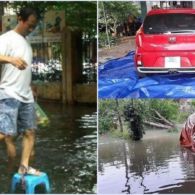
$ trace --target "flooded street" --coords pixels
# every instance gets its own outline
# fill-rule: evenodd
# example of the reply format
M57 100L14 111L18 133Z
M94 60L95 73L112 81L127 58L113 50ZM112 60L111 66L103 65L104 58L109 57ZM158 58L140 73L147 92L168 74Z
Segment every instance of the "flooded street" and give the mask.
M96 185L96 170L97 166L96 159L97 142L96 125L96 106L91 106L80 105L70 106L53 103L39 103L50 119L51 123L48 127L40 129L37 133L36 146L35 150L36 154L31 164L35 167L48 174L51 186L51 193L69 193L67 194L76 193L95 193ZM21 149L21 139L20 137L16 140L18 157L15 162L8 162L6 155L6 151L4 143L0 143L0 193L10 193L11 178L14 172L16 172L19 164Z
M110 138L110 136L101 136L99 139L99 159L98 166L99 170L98 175L98 192L102 194L115 194L123 193L127 194L160 193L166 194L167 193L195 193L194 184L195 186L195 154L193 154L188 150L180 148L179 141L179 133L171 133L161 130L156 130L152 131L147 131L142 141L135 142L135 141L124 140L116 138Z

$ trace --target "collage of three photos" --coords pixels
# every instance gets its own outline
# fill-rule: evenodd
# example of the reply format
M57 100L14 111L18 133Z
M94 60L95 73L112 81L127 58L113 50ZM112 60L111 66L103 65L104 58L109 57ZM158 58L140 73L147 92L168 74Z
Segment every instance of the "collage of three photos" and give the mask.
M195 171L195 1L108 1L104 0L92 1L0 1L0 148L0 194L7 194L113 194L185 194L194 193Z
M194 154L195 134L195 109L194 105L195 89L195 54L194 50L195 46L195 1L147 1L125 2L107 2L99 1L98 32L98 43L99 47L98 66L98 176L98 194L185 194L194 193L193 187L195 180L195 158Z

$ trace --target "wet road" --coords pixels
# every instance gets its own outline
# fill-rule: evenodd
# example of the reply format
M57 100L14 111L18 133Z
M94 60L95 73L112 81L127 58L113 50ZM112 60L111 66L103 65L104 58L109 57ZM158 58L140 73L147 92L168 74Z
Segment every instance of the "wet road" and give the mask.
M142 141L137 142L129 141L125 141L104 136L100 137L99 144L99 161L98 165L99 169L98 178L98 192L102 194L106 193L108 194L123 193L127 194L134 193L132 194L157 193L161 193L165 194L172 193L176 194L179 193L195 193L195 154L193 154L189 151L179 147L179 133L169 133L161 131L147 131Z
M96 186L96 156L97 145L96 124L96 106L69 106L53 103L40 103L41 106L48 115L51 121L51 123L49 127L41 129L37 132L36 146L35 151L35 158L31 161L33 166L48 174L51 186L51 193L90 193L94 193ZM16 172L19 164L21 149L21 138L19 137L16 142L18 155L16 161L12 162L8 162L6 155L4 143L0 143L0 193L10 193L11 178L14 172ZM22 193L22 191L18 189L18 193ZM37 189L40 194L41 190Z

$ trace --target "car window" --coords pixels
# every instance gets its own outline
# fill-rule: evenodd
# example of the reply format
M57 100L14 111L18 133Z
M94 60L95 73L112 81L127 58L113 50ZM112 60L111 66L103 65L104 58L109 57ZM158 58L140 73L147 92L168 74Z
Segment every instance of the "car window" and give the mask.
M155 34L174 33L195 33L195 15L193 14L160 14L158 15L153 15L147 16L145 20L144 21L143 27L145 35L146 34Z

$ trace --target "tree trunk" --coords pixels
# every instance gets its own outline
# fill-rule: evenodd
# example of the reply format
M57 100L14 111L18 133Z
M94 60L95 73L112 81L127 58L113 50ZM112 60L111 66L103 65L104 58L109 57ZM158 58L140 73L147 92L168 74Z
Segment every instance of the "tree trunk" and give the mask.
M117 27L117 21L115 19L114 24L113 30L114 32L114 37L118 36L117 35L117 29L116 31Z
M173 127L176 126L171 122L169 121L158 112L159 111L154 110L154 111L156 114L164 123Z
M123 132L123 126L121 116L119 110L119 106L118 99L114 99L116 100L116 110L119 123L120 128L120 132Z
M163 125L165 124L156 123L147 121L143 121L145 122L143 123L154 127L167 129L171 129L172 127L173 126L167 125Z
M104 2L102 2L102 4L103 10L105 23L106 27L106 32L108 44L108 45L110 49L110 41L109 37L108 30L107 22L106 15L104 7Z

